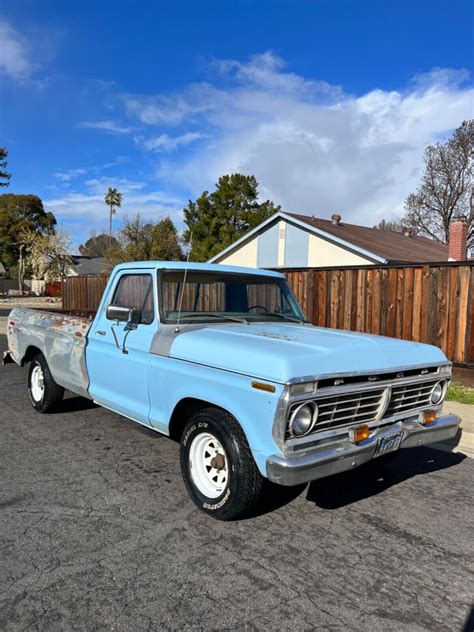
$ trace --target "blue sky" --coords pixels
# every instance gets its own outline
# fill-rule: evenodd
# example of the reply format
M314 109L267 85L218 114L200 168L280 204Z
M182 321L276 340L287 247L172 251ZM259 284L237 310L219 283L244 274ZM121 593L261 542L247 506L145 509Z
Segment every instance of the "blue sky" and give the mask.
M447 137L462 120L473 116L472 56L473 25L472 3L461 1L292 1L96 2L3 0L0 22L0 143L9 149L9 166L13 175L9 192L38 194L71 237L75 248L93 232L107 229L107 211L102 201L107 186L115 186L123 192L124 205L116 221L116 229L125 215L157 219L169 214L180 226L186 200L212 187L218 176L235 170L256 175L263 197L269 197L289 211L305 212L327 217L337 210L348 221L369 225L400 216L405 196L417 186L424 146Z

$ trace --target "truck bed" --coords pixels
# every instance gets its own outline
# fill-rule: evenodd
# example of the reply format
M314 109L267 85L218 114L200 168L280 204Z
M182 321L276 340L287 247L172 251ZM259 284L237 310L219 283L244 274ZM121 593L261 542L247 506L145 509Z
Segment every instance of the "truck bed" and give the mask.
M88 397L88 390L89 380L86 367L84 351L87 343L87 337L95 312L54 310L49 310L30 308L14 308L10 313L7 322L7 334L10 358L19 364L23 364L39 351L44 354L54 378L57 383L81 395Z

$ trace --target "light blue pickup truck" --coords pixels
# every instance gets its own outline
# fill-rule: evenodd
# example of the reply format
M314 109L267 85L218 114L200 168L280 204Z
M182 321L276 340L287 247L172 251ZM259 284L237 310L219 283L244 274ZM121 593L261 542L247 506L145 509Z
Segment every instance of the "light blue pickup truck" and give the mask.
M310 326L282 274L261 270L215 265L168 262L135 262L115 267L94 318L71 313L14 308L8 319L8 350L4 362L29 363L28 388L33 407L44 414L57 404L67 389L180 442L181 465L184 481L191 498L201 510L219 519L235 519L255 510L265 478L280 485L293 486L354 468L374 458L386 458L397 450L449 439L456 434L461 419L440 413L451 375L451 365L437 347L369 335Z

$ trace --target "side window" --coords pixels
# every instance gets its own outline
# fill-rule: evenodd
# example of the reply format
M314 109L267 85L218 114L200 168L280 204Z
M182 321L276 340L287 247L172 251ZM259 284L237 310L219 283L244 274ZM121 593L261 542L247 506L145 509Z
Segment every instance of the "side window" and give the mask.
M140 324L151 324L154 318L153 287L152 276L147 274L129 274L121 277L115 290L111 305L126 307L136 309L141 311L142 315Z

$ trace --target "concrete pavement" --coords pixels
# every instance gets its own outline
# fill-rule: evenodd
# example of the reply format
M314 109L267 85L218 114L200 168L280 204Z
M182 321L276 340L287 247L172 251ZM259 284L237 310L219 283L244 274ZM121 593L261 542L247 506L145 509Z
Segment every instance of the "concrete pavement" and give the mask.
M295 489L270 488L257 517L233 523L220 523L201 514L188 499L180 476L177 444L70 393L54 414L40 416L31 409L26 390L26 370L10 365L0 369L0 630L134 630L310 630L461 631L472 614L474 553L472 499L474 460L426 447L402 451L390 466L379 463Z

